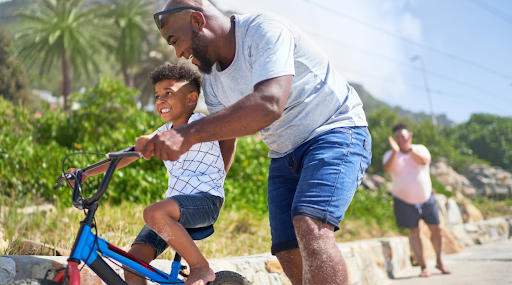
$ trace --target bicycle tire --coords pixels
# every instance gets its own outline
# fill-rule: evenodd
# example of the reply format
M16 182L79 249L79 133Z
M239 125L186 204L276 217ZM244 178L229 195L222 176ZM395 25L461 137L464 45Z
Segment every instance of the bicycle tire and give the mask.
M222 271L215 273L216 275L216 279L212 282L208 283L210 284L215 285L251 285L251 284L246 278L239 274L235 272L229 271Z
M61 283L52 280L46 279L39 279L31 278L29 279L24 279L20 280L12 281L4 285L61 285Z

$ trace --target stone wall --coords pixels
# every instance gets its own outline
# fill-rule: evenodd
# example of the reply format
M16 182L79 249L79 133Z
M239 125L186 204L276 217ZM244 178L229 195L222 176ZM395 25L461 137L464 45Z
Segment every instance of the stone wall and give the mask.
M410 267L410 254L408 238L404 237L395 237L360 241L347 243L339 243L338 247L345 259L349 274L349 285L355 285L385 284L397 273ZM283 272L282 268L275 257L268 253L264 254L242 257L218 259L209 260L211 268L215 271L228 270L238 272L248 279L254 285L287 285L291 284ZM33 256L9 255L0 257L0 272L3 267L10 268L13 260L15 265L14 280L29 278L43 278L47 270L51 268L59 268L66 263L67 257L61 256ZM86 267L81 273L82 284L88 284L101 285L101 280ZM171 272L171 261L158 259L151 263L155 267L166 272ZM122 275L122 270L118 267L116 271Z

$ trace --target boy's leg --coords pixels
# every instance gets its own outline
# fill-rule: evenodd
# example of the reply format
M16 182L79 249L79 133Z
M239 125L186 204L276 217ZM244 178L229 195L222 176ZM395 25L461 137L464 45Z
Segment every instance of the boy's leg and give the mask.
M149 263L155 258L156 254L156 250L152 246L145 244L135 243L137 244L133 244L128 253L137 258L147 263ZM146 279L138 276L139 275L132 274L128 268L124 268L124 272L125 280L128 285L147 285Z
M184 227L179 223L180 219L180 208L175 200L171 199L167 199L153 204L147 207L144 211L144 217L145 223L180 254L187 262L190 267L190 273L185 285L206 285L209 281L213 281L215 278L214 270L210 269L209 264L201 253L192 239Z
M128 253L137 258L147 263L149 263L153 260L159 255L166 250L168 246L167 243L152 230L146 225L145 225L136 238L131 247ZM142 278L135 274L130 273L130 269L124 266L125 280L128 284L133 285L146 285L146 280Z

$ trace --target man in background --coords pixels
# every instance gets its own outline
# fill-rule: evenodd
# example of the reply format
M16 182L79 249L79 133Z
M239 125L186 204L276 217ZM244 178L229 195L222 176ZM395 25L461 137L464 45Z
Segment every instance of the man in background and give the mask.
M420 219L423 219L430 229L431 233L431 241L435 249L437 258L435 267L445 274L451 274L451 271L443 263L441 257L444 240L443 239L438 212L434 198L432 194L432 187L429 169L431 158L429 151L424 145L412 145L413 133L409 131L409 126L405 123L397 123L392 128L395 137L388 136L391 149L385 153L383 160L383 168L385 172L391 174L393 184L392 193L394 197L394 205L395 215L398 227L403 227L408 229L411 246L414 253L421 268L420 277L429 277L430 273L426 267L426 264L424 259L418 224Z

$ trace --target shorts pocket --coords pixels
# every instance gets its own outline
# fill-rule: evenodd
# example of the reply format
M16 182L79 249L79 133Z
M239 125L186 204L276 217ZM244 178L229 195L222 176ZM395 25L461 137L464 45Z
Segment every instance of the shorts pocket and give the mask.
M364 173L371 163L372 152L371 151L371 141L368 139L364 139L362 156L357 179L357 185L359 186L361 183L364 176Z

